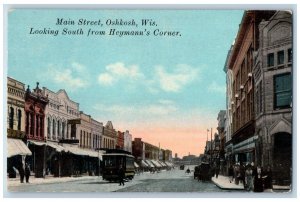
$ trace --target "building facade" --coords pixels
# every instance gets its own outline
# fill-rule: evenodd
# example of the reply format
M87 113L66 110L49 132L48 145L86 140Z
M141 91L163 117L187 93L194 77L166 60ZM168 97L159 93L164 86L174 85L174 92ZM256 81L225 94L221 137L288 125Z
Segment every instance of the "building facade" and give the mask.
M29 147L33 155L27 160L30 162L31 168L35 174L35 177L44 177L46 170L46 148L45 143L46 139L44 127L45 127L45 113L46 107L48 103L48 97L43 95L42 89L39 88L39 82L36 87L32 92L28 87L25 94L25 115L26 113L25 129L26 135L29 142Z
M103 138L101 142L102 145L101 146L102 148L111 149L115 149L116 144L117 140L117 131L115 130L111 121L108 121L106 125L103 128Z
M117 131L117 140L116 149L119 149L124 150L124 133L120 131Z
M102 123L95 120L89 115L85 114L84 112L80 111L80 118L81 122L82 123L78 124L76 134L77 132L77 138L75 139L79 139L79 147L87 149L94 150L99 149L101 146L101 141L103 128L103 124Z
M7 77L7 145L8 149L7 154L7 173L10 178L16 178L16 173L13 167L19 170L23 168L24 169L26 155L31 157L32 153L25 144L26 143L25 124L25 85L22 83L12 78Z
M12 78L8 77L7 78L7 105L8 109L7 114L7 122L8 134L9 138L14 136L23 138L25 135L25 85L22 83Z
M145 158L147 159L154 160L158 160L159 158L159 147L153 145L149 143L146 143L145 141Z
M226 110L224 128L225 143L224 147L226 164L226 168L228 169L233 163L234 162L233 157L233 153L232 132L232 108L234 104L232 86L233 88L233 74L231 69L229 69L229 63L228 59L230 58L233 46L232 45L230 49L228 52L226 60L224 67L224 71L226 74ZM228 174L228 170L226 170L227 172Z
M71 128L69 124L68 125L68 120L80 118L79 104L71 100L67 94L65 90L61 89L56 93L43 86L43 95L48 97L49 103L46 107L45 113L46 115L45 125L45 129L44 133L47 134L47 140L57 142L62 139L71 139Z
M274 13L274 11L245 11L229 58L228 61L228 68L232 70L233 78L233 85L232 89L233 95L232 99L233 101L232 109L233 123L232 139L235 162L240 162L244 163L257 162L257 156L256 152L257 144L257 136L255 136L255 125L254 102L254 91L252 71L253 69L253 52L258 50L259 34L258 26L261 21L270 18Z
M268 20L261 22L259 26L259 48L255 54L255 64L253 72L255 91L255 111L256 129L255 133L258 138L260 158L258 159L258 163L264 167L271 166L273 171L274 180L281 184L284 183L289 184L291 180L290 175L290 170L292 166L292 65L292 16L290 12L286 11L278 11Z
M126 130L123 135L124 135L124 150L129 152L132 153L132 135L128 132L130 131Z

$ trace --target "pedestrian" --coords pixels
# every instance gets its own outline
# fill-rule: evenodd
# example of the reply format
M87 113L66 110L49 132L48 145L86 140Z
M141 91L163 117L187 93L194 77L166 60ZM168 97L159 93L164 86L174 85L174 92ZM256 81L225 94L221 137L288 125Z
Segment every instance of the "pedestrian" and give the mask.
M264 189L271 189L273 188L272 183L272 171L270 166L268 164L267 169L264 173Z
M26 162L25 169L25 173L26 183L29 183L30 171L29 163L28 165Z
M238 185L239 184L240 174L240 170L238 169L240 169L239 165L240 167L239 163L237 163L234 168L234 176L235 184Z
M254 174L254 192L263 192L263 184L262 173L262 169L259 164L254 170L255 171Z
M217 179L220 171L220 167L217 163L215 171L216 175L216 177Z
M240 165L240 179L239 179L242 183L244 187L245 185L245 168L243 162L241 162Z
M233 181L234 177L233 165L231 164L228 170L228 174L230 182L231 183Z
M124 182L125 174L124 170L122 166L121 165L118 171L119 185L119 186L123 185L124 187Z
M247 191L251 191L253 186L252 184L253 184L252 169L250 164L249 163L246 167L245 176L245 186L244 186Z
M20 178L20 182L23 183L24 181L24 175L25 173L24 172L23 163L21 163L18 169L19 171Z

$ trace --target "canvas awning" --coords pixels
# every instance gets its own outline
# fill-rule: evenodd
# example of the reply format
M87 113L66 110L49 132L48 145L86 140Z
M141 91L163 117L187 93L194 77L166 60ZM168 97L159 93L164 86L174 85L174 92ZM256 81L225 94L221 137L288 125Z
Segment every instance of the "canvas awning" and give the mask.
M51 147L55 149L57 152L61 152L64 151L64 147L60 145L56 144L53 142L47 142L46 145Z
M69 152L76 155L86 156L100 158L101 161L102 158L102 153L104 152L101 152L85 149L80 148L76 146L77 147L74 147L65 145L63 146L65 151L68 152Z
M151 160L151 161L155 166L156 167L160 167L158 168L163 167L155 160Z
M46 142L33 140L28 140L28 142L34 144L38 146L41 146L46 145Z
M159 162L163 167L167 167L167 166L163 161L159 161Z
M172 167L173 165L173 164L167 161L164 163L166 163L168 167Z
M149 166L143 159L141 162L141 166L144 167L149 167Z
M135 161L134 163L134 167L138 168L139 166Z
M7 140L8 152L7 156L8 158L16 155L20 155L24 156L27 155L32 155L32 153L23 141L19 139L8 138Z
M149 160L145 160L149 167L154 168L155 167L153 163Z

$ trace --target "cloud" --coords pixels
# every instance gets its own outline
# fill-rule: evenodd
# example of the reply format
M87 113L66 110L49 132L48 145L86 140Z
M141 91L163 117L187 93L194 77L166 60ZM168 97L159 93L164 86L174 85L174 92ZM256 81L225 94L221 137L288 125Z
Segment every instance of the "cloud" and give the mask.
M168 72L163 66L156 66L155 69L155 74L158 81L162 90L168 92L178 92L185 86L193 81L198 75L198 69L197 69L185 64L180 64L175 67L174 68L172 72Z
M224 85L225 86L217 84L214 80L208 87L208 91L210 92L225 93L226 91L226 86Z
M77 88L83 88L87 86L88 86L88 75L87 68L83 65L76 62L73 62L69 68L63 68L59 66L55 66L52 64L50 65L46 74L47 78L58 84L64 85L66 87L70 89L68 90L73 90Z
M131 65L126 67L124 63L118 62L116 63L110 64L105 67L106 71L106 72L99 74L98 78L98 82L102 85L112 85L120 80L125 80L127 79L132 82L132 81L136 81L144 77L144 76L140 71L138 66L136 65Z
M142 117L146 115L161 115L159 116L165 115L169 115L177 111L178 109L173 101L165 100L161 100L157 102L152 104L144 105L138 105L134 106L130 105L131 106L125 105L112 105L96 104L93 108L96 110L107 113L111 113L119 117L122 116L130 116L132 117L137 116Z

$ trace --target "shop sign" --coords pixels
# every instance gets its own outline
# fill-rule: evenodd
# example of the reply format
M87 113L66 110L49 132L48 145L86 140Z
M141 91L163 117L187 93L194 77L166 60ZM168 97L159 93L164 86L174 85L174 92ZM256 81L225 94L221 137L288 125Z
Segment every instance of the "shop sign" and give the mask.
M7 137L11 138L15 138L22 139L25 137L25 132L19 130L15 130L8 128L7 131Z

